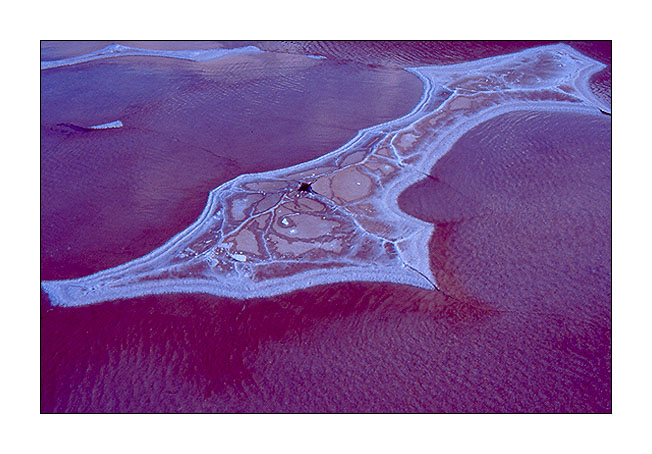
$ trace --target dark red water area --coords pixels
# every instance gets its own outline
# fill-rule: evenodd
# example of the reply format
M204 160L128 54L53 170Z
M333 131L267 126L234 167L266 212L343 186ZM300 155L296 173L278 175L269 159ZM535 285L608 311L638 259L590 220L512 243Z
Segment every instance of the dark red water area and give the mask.
M48 321L42 335L42 410L84 412L279 412L302 412L559 411L591 408L585 403L573 403L575 389L562 386L572 384L572 373L564 367L562 353L553 350L564 341L524 318L507 318L481 305L455 301L438 293L400 286L377 284L343 284L316 288L274 298L241 302L199 295L159 296L70 309L50 309L45 312ZM511 341L515 336L528 336L533 347L552 352L535 360ZM533 387L540 381L559 382L559 389Z
M253 57L235 56L205 63L146 57L122 57L42 71L41 90L41 125L42 147L41 172L41 269L44 280L77 277L131 260L152 250L193 222L203 209L210 190L240 174L282 168L312 159L339 147L354 136L359 129L393 119L410 111L421 95L421 82L414 76L402 70L369 67L354 63L340 64L293 55L272 54ZM117 120L123 121L124 128L87 131L82 128Z
M430 246L432 268L445 293L380 283L352 283L318 287L272 298L244 302L205 295L158 295L73 308L53 308L41 291L41 412L607 412L611 410L610 300L610 118L564 114L514 113L486 122L465 135L431 172L433 176L416 184L400 197L403 210L437 225ZM258 43L276 51L264 60L241 56L201 64L168 59L123 57L42 71L41 268L43 280L75 277L119 264L148 252L194 221L203 208L209 190L239 174L301 162L339 147L360 128L405 114L419 100L421 82L397 67L461 62L535 46L535 42L431 45L420 43L286 43ZM42 47L43 60L82 54L60 46ZM87 131L80 128L120 119L125 124L120 130ZM318 54L326 48L328 60L310 60L297 54ZM257 43L223 43L228 48Z
M569 369L579 381L573 381L576 391L585 386L592 388L588 394L574 396L568 407L593 411L610 411L611 207L611 123L608 117L553 113L520 112L506 114L477 126L462 137L431 171L431 176L408 189L400 198L400 205L406 212L435 224L436 230L430 244L431 267L439 284L446 293L461 300L481 302L504 313L503 319L527 317L530 323L545 325L545 333L560 341L558 367ZM514 337L511 342L538 361L545 360L542 352L536 353L530 337ZM536 387L553 389L561 385L536 378Z
M43 316L41 410L47 412L584 412L608 410L609 392L603 388L596 362L584 358L596 353L595 339L609 335L601 328L568 318L521 313L503 314L477 302L453 300L440 293L399 286L378 284L344 284L310 289L274 298L242 302L201 295L168 295L75 308L46 309Z

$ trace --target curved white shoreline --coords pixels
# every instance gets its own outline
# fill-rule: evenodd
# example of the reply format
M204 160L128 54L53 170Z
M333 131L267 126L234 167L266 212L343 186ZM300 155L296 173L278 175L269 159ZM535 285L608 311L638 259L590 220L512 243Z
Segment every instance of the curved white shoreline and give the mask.
M277 295L317 285L351 281L389 282L431 289L436 284L430 268L427 244L434 230L432 225L403 213L398 206L398 197L407 188L422 178L461 136L477 125L504 113L520 110L536 110L574 112L600 115L598 108L605 108L595 96L586 96L590 76L605 66L579 53L569 46L558 44L456 65L419 67L406 69L421 78L424 85L422 96L412 111L400 118L359 131L353 139L341 147L319 158L287 168L254 174L243 174L211 191L203 212L193 224L147 255L111 269L78 279L59 281L45 281L41 284L54 305L75 306L122 298L130 298L151 294L174 293L207 293L219 296L245 299ZM255 282L240 273L179 280L171 279L141 280L154 272L184 266L178 263L178 255L189 241L204 232L219 214L224 194L229 194L246 183L264 179L288 180L285 176L308 169L315 168L337 156L345 153L372 137L393 135L409 129L426 114L431 113L428 104L443 86L454 92L456 87L446 87L451 74L462 72L471 73L479 68L487 70L513 61L521 56L537 55L537 52L561 52L584 65L572 80L568 80L584 98L580 105L554 101L511 102L485 109L480 114L458 122L432 139L418 164L403 164L400 176L383 190L382 204L387 211L387 217L404 223L407 247L399 251L401 265L389 267L369 262L366 267L357 266L299 272L288 277ZM434 111L451 101L451 97Z
M83 55L56 60L46 61L41 61L41 70L67 66L100 59L122 56L148 56L173 58L198 62L214 60L228 55L247 54L259 54L265 52L255 46L248 46L230 49L226 48L205 49L197 50L169 50L147 49L131 47L118 44L111 44L101 49Z

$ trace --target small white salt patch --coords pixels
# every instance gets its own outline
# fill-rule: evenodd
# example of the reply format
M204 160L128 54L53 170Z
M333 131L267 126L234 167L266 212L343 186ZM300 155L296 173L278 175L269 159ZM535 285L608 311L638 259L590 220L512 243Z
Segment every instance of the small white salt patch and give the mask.
M110 129L119 128L123 127L123 123L119 120L118 120L111 122L92 126L91 125L90 129Z
M246 256L241 254L231 254L232 258L240 262L245 262L246 260Z
M281 219L281 223L285 226L289 225L289 222L288 221L285 217Z

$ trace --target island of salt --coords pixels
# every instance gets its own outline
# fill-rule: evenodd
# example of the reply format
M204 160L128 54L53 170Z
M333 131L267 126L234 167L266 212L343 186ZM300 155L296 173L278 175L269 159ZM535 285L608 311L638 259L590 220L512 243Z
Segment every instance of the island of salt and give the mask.
M78 279L41 282L54 305L75 306L151 294L197 292L243 299L276 295L316 285L353 281L391 282L432 290L438 288L430 266L427 245L434 227L401 211L396 200L406 188L425 177L427 172L451 147L469 129L491 118L514 110L546 110L599 114L610 109L593 96L589 88L589 77L605 66L583 55L567 45L557 44L455 65L406 68L422 80L424 87L422 98L410 113L398 119L362 130L347 144L318 159L288 168L261 173L242 175L211 191L204 211L196 221L161 247L134 261Z

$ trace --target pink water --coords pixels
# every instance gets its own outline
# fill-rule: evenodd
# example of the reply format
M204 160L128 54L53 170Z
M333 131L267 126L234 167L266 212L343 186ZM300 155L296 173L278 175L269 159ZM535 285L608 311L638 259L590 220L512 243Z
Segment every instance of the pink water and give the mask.
M431 171L434 178L413 186L404 195L404 210L438 226L429 246L436 277L448 295L404 286L366 283L318 287L274 298L244 302L201 295L156 296L75 308L52 308L43 293L41 299L41 409L45 412L277 412L386 412L607 412L611 410L610 300L610 118L542 113L533 120L510 113L479 126L465 135ZM203 208L209 190L241 173L283 167L319 156L345 143L358 129L402 115L415 105L422 89L419 80L397 68L411 65L456 62L520 50L538 43L425 44L421 43L269 43L258 46L278 53L267 56L264 65L247 56L200 64L174 60L125 57L42 71L41 279L71 278L120 264L150 251L193 221ZM79 132L64 124L86 126L121 119L126 126L119 130ZM606 62L605 44L573 43L581 51ZM610 99L610 69L594 79L593 90ZM306 60L300 53L327 55L327 60ZM53 45L43 59L56 58Z
M421 84L417 77L399 69L371 68L355 63L333 63L292 55L271 54L260 57L236 56L201 64L169 59L138 57L125 57L42 71L41 248L42 279L58 279L78 277L143 256L193 222L204 208L209 191L239 174L281 168L318 157L344 144L361 129L408 113L421 97ZM121 129L78 132L65 125L89 126L119 119L125 124Z

